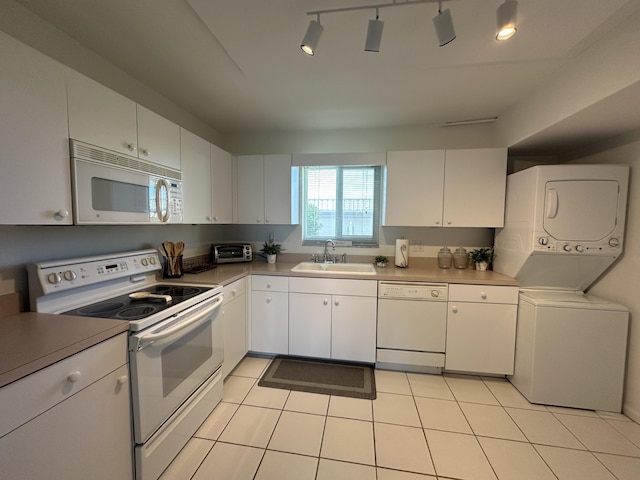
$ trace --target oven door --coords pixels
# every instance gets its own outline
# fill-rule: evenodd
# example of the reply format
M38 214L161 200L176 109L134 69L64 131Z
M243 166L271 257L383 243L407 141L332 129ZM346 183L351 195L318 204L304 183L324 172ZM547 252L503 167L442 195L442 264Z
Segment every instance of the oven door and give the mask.
M221 366L223 359L223 341L221 311L223 296L219 294L211 299L201 303L143 331L131 335L129 342L135 442L140 444L147 440L156 429L160 427L168 417Z

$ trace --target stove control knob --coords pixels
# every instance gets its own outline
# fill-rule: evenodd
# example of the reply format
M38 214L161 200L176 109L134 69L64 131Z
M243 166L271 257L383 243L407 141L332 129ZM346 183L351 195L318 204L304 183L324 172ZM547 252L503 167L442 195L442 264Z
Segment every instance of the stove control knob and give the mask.
M149 263L147 259L145 258L144 258L141 260L141 264L146 267L148 264Z
M152 257L149 257L149 261L151 265L155 265L156 263L156 258L154 256L150 256Z
M584 247L581 245L576 245L575 248L576 251L581 253L584 252Z
M548 244L548 239L545 237L539 237L538 240L539 245L540 245L544 246Z
M433 290L431 291L431 295L434 299L435 298L439 297L439 291L437 290Z
M611 238L608 243L610 247L618 247L620 246L620 242L619 239L615 238Z
M57 273L50 273L47 277L48 282L51 284L57 284L61 282L62 281L62 277Z
M563 247L563 250L567 252L570 252L572 249L571 245L567 244L566 243Z
M74 271L68 270L63 273L64 279L68 281L72 281L76 279L77 278L77 274Z

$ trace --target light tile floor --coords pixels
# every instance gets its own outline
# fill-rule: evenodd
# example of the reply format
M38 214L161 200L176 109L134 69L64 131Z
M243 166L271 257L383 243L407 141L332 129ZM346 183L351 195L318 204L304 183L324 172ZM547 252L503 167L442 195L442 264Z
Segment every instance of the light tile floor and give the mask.
M225 381L223 400L164 473L160 480L435 480L636 480L640 479L640 426L620 414L531 405L507 380L463 375L430 375L376 370L377 399L372 401L258 387L257 381L271 360L247 356Z

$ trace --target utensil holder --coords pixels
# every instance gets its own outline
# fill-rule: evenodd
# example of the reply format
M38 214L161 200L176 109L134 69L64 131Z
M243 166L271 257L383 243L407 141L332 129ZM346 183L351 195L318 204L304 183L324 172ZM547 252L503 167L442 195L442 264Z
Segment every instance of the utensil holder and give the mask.
M162 273L164 278L179 278L183 276L183 255L172 257L166 257L163 266Z

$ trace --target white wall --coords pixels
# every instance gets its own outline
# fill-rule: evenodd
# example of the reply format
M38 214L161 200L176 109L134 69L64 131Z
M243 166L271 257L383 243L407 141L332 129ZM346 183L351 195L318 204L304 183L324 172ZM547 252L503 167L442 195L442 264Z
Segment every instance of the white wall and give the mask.
M570 163L621 163L630 165L631 167L624 253L606 274L590 288L589 292L625 306L630 309L631 315L624 403L623 411L636 422L640 422L640 297L638 290L640 275L640 131L632 136L630 142L623 145L606 148L597 153L575 159Z

